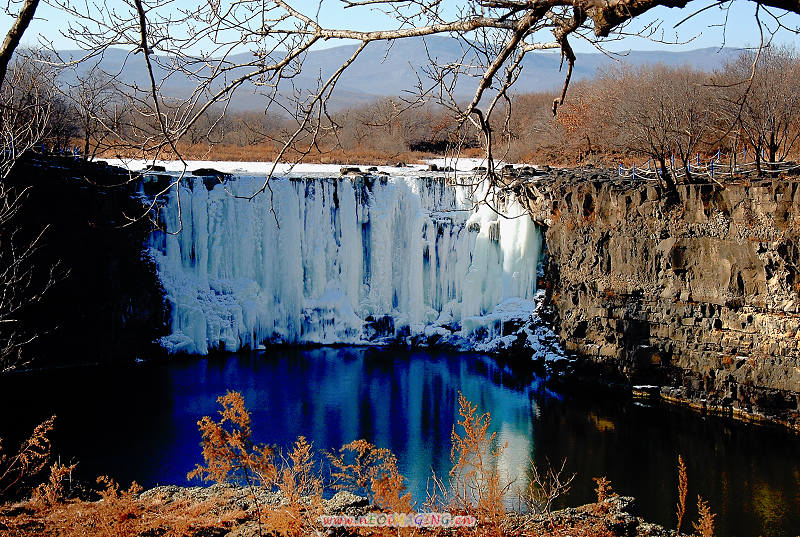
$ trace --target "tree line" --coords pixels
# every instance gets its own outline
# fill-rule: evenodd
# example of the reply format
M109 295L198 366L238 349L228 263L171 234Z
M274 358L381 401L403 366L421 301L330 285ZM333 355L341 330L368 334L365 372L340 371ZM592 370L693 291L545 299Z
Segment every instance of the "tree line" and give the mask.
M600 154L606 161L628 157L651 159L659 168L661 177L668 182L677 175L676 170L688 181L693 181L692 163L698 154L724 156L727 164L736 165L736 159L753 161L758 174L769 170L768 163L783 162L797 154L800 138L800 59L795 49L780 47L743 53L713 72L705 72L686 67L669 67L661 65L637 67L622 66L603 73L595 79L576 85L573 93L555 120L530 126L540 132L549 132L548 139L557 140L560 147L549 148L583 159L590 159Z
M712 72L661 65L632 66L621 63L602 71L594 78L574 83L570 95L554 116L552 92L513 94L506 103L506 113L494 117L491 127L496 142L495 156L509 162L528 162L575 165L587 163L608 165L635 160L650 160L667 183L679 175L689 181L695 180L691 165L698 154L723 156L725 166L751 160L759 174L769 170L767 163L786 161L797 153L800 139L800 58L794 48L770 47L757 51L747 51ZM338 150L344 157L366 155L388 161L415 153L478 155L481 135L443 107L430 103L385 98L329 113L321 124L321 131L309 145L298 139L292 147L295 153L311 158ZM45 143L54 148L77 146L85 158L130 156L124 149L132 138L144 140L159 128L152 118L138 113L123 89L98 68L80 75L74 74L46 94L52 96ZM277 153L283 139L298 126L294 118L268 111L232 112L213 107L203 112L178 142L182 149L195 148L195 153L214 147L216 158L234 158L247 152L237 152L235 148L261 147L263 159ZM31 73L48 80L64 80L64 75L43 77L41 69Z

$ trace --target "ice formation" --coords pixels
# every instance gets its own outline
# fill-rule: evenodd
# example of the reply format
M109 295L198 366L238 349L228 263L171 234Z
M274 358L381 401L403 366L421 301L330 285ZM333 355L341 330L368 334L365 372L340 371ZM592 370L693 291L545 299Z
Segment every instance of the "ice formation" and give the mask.
M268 192L244 200L263 185L264 176L238 176L222 185L198 178L184 179L179 192L171 191L160 211L166 230L177 234L154 232L149 243L171 312L171 334L160 341L170 352L206 353L213 349L236 350L276 342L305 343L375 343L403 340L408 341L453 342L509 336L503 324L532 316L541 239L537 227L518 205L508 203L506 219L485 205L474 208L467 188L448 185L444 177L386 176L279 178L271 180L272 198Z

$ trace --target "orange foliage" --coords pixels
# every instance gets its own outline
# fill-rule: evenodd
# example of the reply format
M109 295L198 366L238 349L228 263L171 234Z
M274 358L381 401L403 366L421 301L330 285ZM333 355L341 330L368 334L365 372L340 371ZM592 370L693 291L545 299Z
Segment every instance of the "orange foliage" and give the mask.
M497 446L496 432L488 433L492 418L489 413L477 414L477 407L466 399L463 394L459 393L459 418L460 433L454 425L451 435L451 459L453 466L450 475L449 508L455 512L475 515L484 527L491 533L501 534L501 525L505 518L504 497L510 486L510 480L502 481L498 468L497 459L508 445Z
M677 524L676 531L679 533L686 510L686 500L688 489L688 480L686 466L680 454L678 457L678 501L676 506Z
M215 422L207 415L197 423L202 436L201 447L206 466L199 465L186 476L190 479L197 477L209 481L224 483L230 479L235 480L241 479L249 486L260 485L266 487L271 487L277 476L273 449L263 444L255 444L251 438L250 415L245 407L243 398L240 393L230 391L216 400L223 407L219 412L221 419Z
M197 422L203 438L201 443L205 466L199 465L186 477L191 478L198 477L220 483L246 484L255 507L254 517L259 527L259 534L262 530L279 535L304 535L313 529L316 519L322 512L322 484L320 479L313 475L313 458L311 446L302 436L295 443L287 459L278 463L273 449L265 444L257 444L252 439L251 418L240 393L230 391L217 399L222 408L219 412L221 419L215 422L208 415ZM267 508L262 503L260 492L277 490L281 494L279 504Z
M54 498L52 503L47 504L34 500L18 508L13 516L0 517L0 528L5 529L8 537L35 535L50 537L130 537L146 535L157 535L167 537L199 536L220 533L232 528L244 519L244 513L235 509L220 509L219 500L197 501L182 500L169 502L157 496L144 499L140 497L141 488L134 483L126 490L120 490L119 485L109 478L101 477L97 481L105 487L99 492L101 501L92 502Z
M592 478L596 484L595 493L596 491L597 499L598 503L603 502L612 496L613 492L610 481L604 476Z
M698 495L697 505L699 516L699 520L693 524L694 529L700 537L714 537L714 519L716 515L712 513L707 503Z
M334 480L334 488L341 490L348 490L355 493L365 492L372 503L384 511L409 512L412 508L411 496L406 490L403 477L398 470L396 457L390 450L376 447L362 438L341 447L337 453L327 454L333 468L331 475Z
M36 426L30 437L23 442L15 455L9 456L3 452L1 439L0 443L0 501L4 500L10 494L25 480L34 476L44 469L50 456L51 443L48 436L54 425L55 415Z
M34 491L32 497L32 501L48 506L56 505L61 502L67 497L64 488L64 479L75 469L76 464L67 466L63 465L58 461L51 466L48 481L38 486Z
M99 502L69 499L63 483L74 467L53 463L48 481L36 488L30 501L0 507L0 532L11 537L31 535L74 537L194 536L225 534L234 529L242 534L299 536L318 534L327 530L320 526L320 516L326 511L322 496L325 485L311 443L301 436L286 454L253 440L250 414L240 393L230 391L218 398L220 407L218 419L207 416L198 421L204 462L188 475L229 485L202 493L176 493L168 488L143 492L135 482L125 491L112 479L100 477ZM562 479L560 470L541 475L534 471L534 483L545 491L533 500L546 504L544 520L516 519L506 512L507 493L513 480L499 474L499 458L506 446L498 444L496 433L490 432L491 415L478 413L477 407L459 393L459 419L451 434L453 467L447 485L433 478L440 496L432 493L425 505L433 511L448 511L453 515L468 515L477 519L477 527L468 529L367 527L344 529L335 534L392 535L519 535L601 537L613 535L609 499L613 494L608 479L596 477L598 504L580 507L581 515L570 519L558 518L549 512L549 504L568 489L571 478ZM359 439L326 456L332 470L330 488L366 494L372 507L388 512L409 513L415 508L393 452ZM13 467L39 471L45 465L40 459L50 451L47 435L53 424L50 419L35 430L20 452L28 454L14 459ZM705 502L698 498L699 521L693 525L701 537L713 537L714 518ZM680 487L685 487L685 468L679 458Z

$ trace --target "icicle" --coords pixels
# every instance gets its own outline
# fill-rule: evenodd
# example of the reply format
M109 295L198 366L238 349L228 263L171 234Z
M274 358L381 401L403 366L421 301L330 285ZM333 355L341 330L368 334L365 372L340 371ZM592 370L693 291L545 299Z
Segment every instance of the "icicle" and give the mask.
M160 341L169 350L204 354L217 347L231 351L276 342L331 344L377 342L435 332L443 337L467 337L480 327L497 334L508 315L531 316L540 246L540 233L529 217L503 219L488 207L471 208L467 189L447 185L443 179L403 177L387 178L355 178L273 179L273 216L268 193L249 200L233 197L219 184L209 191L201 179L181 186L182 231L177 236L154 232L150 245L171 311L171 334ZM260 188L264 177L238 177L226 186L236 194L246 196ZM177 198L173 192L163 212L168 231L179 229ZM511 202L507 208L511 215L523 214L520 206Z

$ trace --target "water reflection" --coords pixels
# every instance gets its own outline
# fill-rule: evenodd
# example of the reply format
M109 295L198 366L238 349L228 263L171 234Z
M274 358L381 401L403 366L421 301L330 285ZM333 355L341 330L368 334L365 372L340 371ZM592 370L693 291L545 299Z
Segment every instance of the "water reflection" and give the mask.
M312 439L317 448L331 449L357 438L365 438L379 446L389 447L398 455L403 473L408 477L416 497L422 496L432 470L441 476L449 471L450 433L455 422L459 390L481 408L491 411L499 442L508 442L508 447L500 461L503 471L513 476L519 474L532 452L533 419L532 404L534 397L547 397L546 391L534 383L519 389L504 385L509 373L485 357L448 354L412 353L358 348L335 349L322 348L293 353L292 358L270 355L239 357L225 361L205 360L201 374L204 393L214 395L228 389L241 390L253 415L254 433L259 440L286 446L299 434ZM188 408L195 416L213 411L213 397L201 397L193 390L182 390L175 394L172 411L173 416ZM176 372L176 384L187 376L185 371Z
M619 492L635 496L644 518L674 527L677 455L682 454L688 465L691 504L702 493L718 515L719 535L794 537L800 524L800 439L780 431L751 427L664 408L647 407L580 390L557 395L537 381L524 380L490 358L476 355L365 348L274 349L266 352L115 368L87 368L0 378L0 404L5 411L0 418L0 436L10 441L53 413L58 415L54 448L64 461L80 460L79 470L86 480L105 473L125 483L134 479L146 486L169 483L185 484L185 475L200 459L198 418L217 413L216 397L229 389L241 391L252 414L256 440L287 447L298 435L306 435L318 449L333 449L360 437L394 451L415 498L423 498L430 473L446 476L450 468L450 434L457 417L458 391L491 415L499 443L509 443L498 463L500 470L524 488L526 465L533 459L541 468L548 460L557 465L566 457L566 471L578 475L564 503L573 505L593 500L592 477L606 475ZM694 517L693 504L687 516Z

